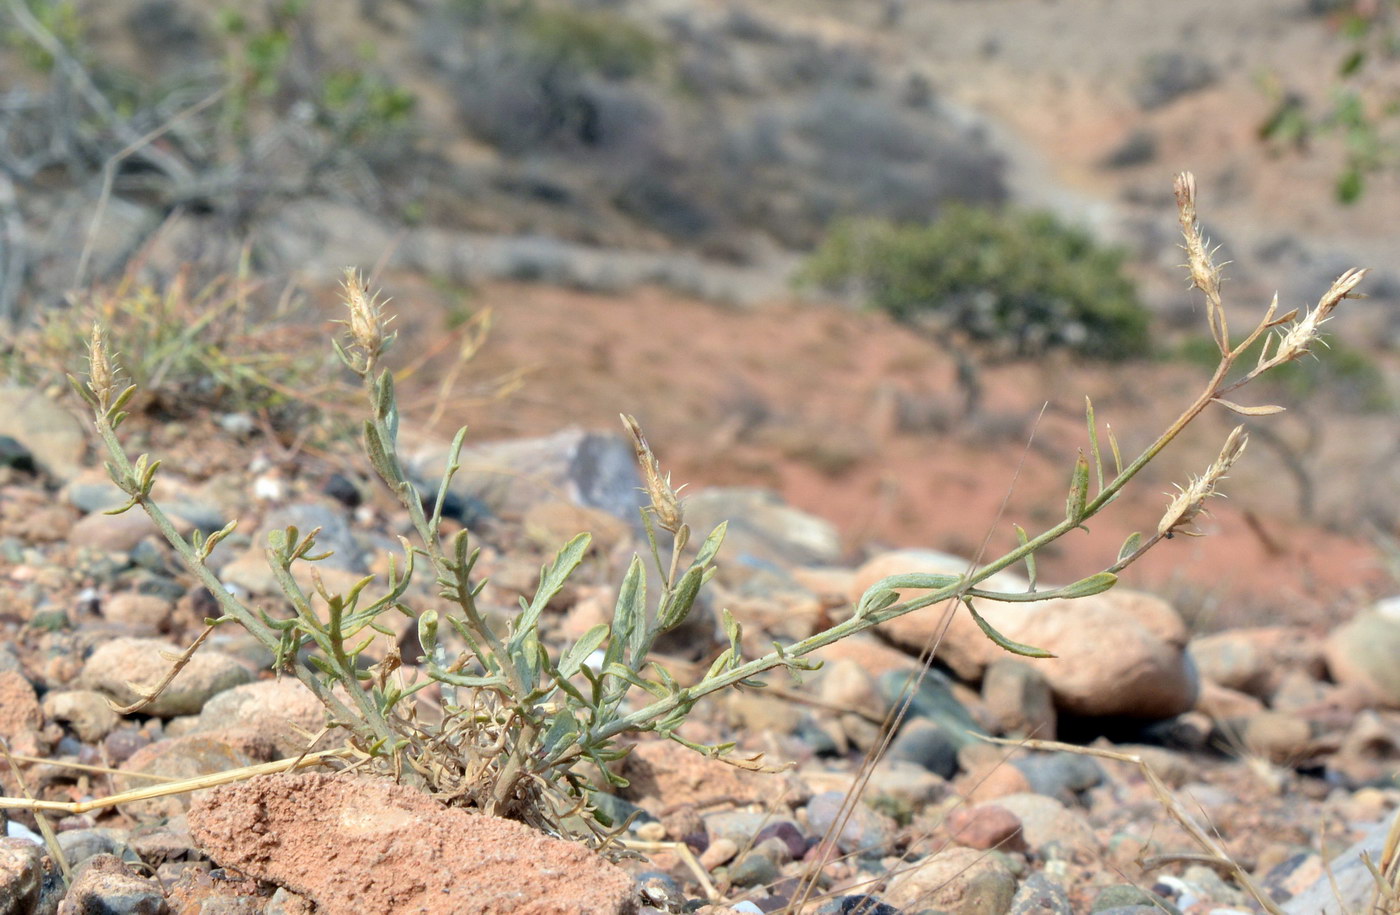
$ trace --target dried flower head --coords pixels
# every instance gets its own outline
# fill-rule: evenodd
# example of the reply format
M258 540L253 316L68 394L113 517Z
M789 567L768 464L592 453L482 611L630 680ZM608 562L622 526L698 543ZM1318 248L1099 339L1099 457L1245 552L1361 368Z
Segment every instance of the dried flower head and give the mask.
M1342 274L1319 300L1318 305L1288 327L1279 330L1277 346L1269 363L1270 367L1295 360L1308 353L1310 345L1320 338L1320 326L1332 317L1334 311L1344 299L1361 297L1353 291L1364 277L1367 271L1363 269L1352 269Z
M383 315L383 303L371 292L356 269L347 267L343 284L344 298L349 314L348 319L339 322L348 328L347 339L343 349L354 355L353 360L347 359L352 369L363 374L369 372L396 335L386 332L390 319Z
M88 385L104 412L111 404L118 389L118 377L100 325L94 321L88 350L89 360Z
M1237 426L1230 433L1217 458L1201 477L1191 479L1186 487L1180 486L1159 523L1158 535L1169 536L1179 533L1189 536L1198 536L1199 532L1188 528L1203 511L1205 501L1217 493L1218 484L1227 477L1229 471L1242 454L1248 442L1248 437L1242 426Z
M1175 176L1174 189L1187 259L1187 266L1191 280L1190 285L1200 290L1206 296L1209 324L1214 338L1223 353L1228 352L1229 345L1228 327L1220 291L1222 266L1215 263L1208 242L1202 234L1197 219L1195 178L1189 171Z
M635 418L624 414L621 418L632 439L651 504L651 508L660 527L673 533L677 532L681 526L683 519L676 491L671 487L669 475L662 476L657 459L647 443Z

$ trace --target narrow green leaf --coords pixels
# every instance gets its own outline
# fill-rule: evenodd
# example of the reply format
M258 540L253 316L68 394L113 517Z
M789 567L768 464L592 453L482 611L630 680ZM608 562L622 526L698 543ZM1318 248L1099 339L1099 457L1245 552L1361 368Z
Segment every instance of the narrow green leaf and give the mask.
M589 709L595 704L596 700L591 700L585 697L581 691L558 671L551 669L550 674L558 686L581 706ZM596 684L596 680L589 678L591 683ZM582 671L590 673L585 666Z
M1117 559L1120 562L1137 552L1141 545L1142 539L1140 532L1134 532L1126 539L1119 552Z
M608 675L623 680L647 691L659 699L667 698L668 694L662 686L650 680L644 678L625 664L612 664L604 671Z
M126 405L137 390L137 386L133 384L127 386L116 398L109 409L109 413L113 415L117 413Z
M609 628L606 624L600 623L590 629L576 642L565 651L560 660L559 673L566 678L574 676L608 636Z
M712 663L704 678L705 680L709 680L723 672L730 663L734 656L731 649L724 649Z
M988 638L996 644L1009 652L1026 657L1045 659L1057 656L1043 649L1010 640L995 629L977 612L970 601L964 601L966 607L979 627Z
M698 566L708 566L717 554L727 533L727 521L720 523L708 536L701 546L695 562Z
M67 377L74 391L95 410L99 406L99 402L96 396L89 388L87 384L83 382L75 375L69 374L65 377Z
M432 656L438 641L437 637L439 621L438 611L430 608L426 610L418 617L417 624L418 637L421 647L427 652L428 656Z
M1024 559L1028 575L1028 591L1034 591L1037 583L1037 569L1034 550L1025 555ZM1019 545L1025 548L1029 543L1029 538L1024 529L1018 524L1012 524L1016 532Z
M728 609L724 608L721 612L723 629L729 641L733 657L737 658L740 653L740 645L742 637L742 626Z
M1338 68L1338 75L1344 78L1352 76L1360 70L1364 64L1366 59L1366 51L1360 47L1351 51Z
M611 627L611 638L605 654L604 667L623 661L626 656L624 652L638 637L638 632L644 630L645 620L646 586L645 570L641 557L634 555L619 589Z
M450 685L468 688L498 688L507 686L507 681L503 676L497 675L484 676L480 675L468 675L456 673L450 673L433 665L429 665L429 676L436 680Z
M542 752L547 755L563 746L572 744L582 731L570 711L564 710L556 716L542 739Z
M884 609L895 603L900 595L897 591L886 589L876 589L872 588L863 595L857 606L856 617L863 619Z
M201 559L207 559L218 544L236 529L238 522L235 520L230 522L221 529L210 534L199 547L197 551Z
M386 419L394 408L394 390L392 373L386 369L380 375L375 384L374 397L374 404L375 416L381 420Z
M1087 498L1089 470L1088 461L1080 450L1073 473L1071 486L1066 505L1066 518L1072 522L1078 522L1083 518Z
M664 607L664 614L657 620L656 628L658 633L668 631L681 623L689 613L698 595L706 570L701 564L695 564L688 569L677 585L668 606Z
M1075 599L1095 595L1111 589L1117 582L1118 576L1113 573L1104 571L1085 578L1061 589L1056 592L1056 596L1067 599Z
M451 482L460 467L460 455L468 430L467 426L462 426L457 431L447 453L447 458L436 496L432 516L429 520L429 527L431 531L437 532L440 528L441 517L450 487Z
M366 452L375 471L393 487L405 482L400 473L397 463L393 458L388 445L382 438L377 429L371 421L366 420L363 428Z
M1098 491L1102 492L1104 488L1104 479L1103 464L1101 455L1094 411L1091 399L1086 395L1085 399L1086 405L1086 418L1090 448L1090 452L1092 457L1098 485Z
M513 654L534 629L543 610L558 593L581 562L591 542L591 535L583 533L574 537L560 550L552 564L542 569L540 582L533 600L525 609L516 624L509 647Z
M680 688L676 681L666 668L657 663L653 662L652 667L656 672L659 681L669 694L674 694L679 692Z

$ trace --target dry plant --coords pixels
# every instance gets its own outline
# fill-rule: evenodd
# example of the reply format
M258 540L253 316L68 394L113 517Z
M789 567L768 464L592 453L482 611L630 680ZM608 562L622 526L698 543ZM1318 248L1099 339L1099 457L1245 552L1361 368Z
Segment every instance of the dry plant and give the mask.
M332 593L316 573L317 533L288 528L270 535L267 554L288 606L280 615L253 608L225 589L207 563L210 555L235 524L208 535L181 536L150 494L160 462L144 454L132 461L117 435L136 387L125 382L102 328L92 329L87 383L71 380L93 411L112 477L129 498L117 512L140 506L172 545L188 570L217 599L221 614L207 625L237 624L249 632L275 657L274 670L301 680L328 709L330 725L346 732L345 759L433 792L446 802L521 820L548 831L607 848L624 824L612 824L591 804L592 793L625 784L610 766L627 753L622 737L648 731L737 765L765 769L761 757L737 758L731 744L703 747L676 732L700 699L735 686L762 687L761 676L779 669L795 676L817 665L807 657L818 649L906 614L949 601L966 609L990 639L1008 651L1034 658L1049 656L1043 649L1007 640L977 612L978 601L1024 602L1091 596L1113 587L1121 571L1166 538L1195 533L1193 525L1247 445L1244 431L1236 427L1206 471L1181 486L1153 531L1131 535L1107 567L1063 588L1037 588L1036 553L1099 513L1200 414L1214 404L1250 417L1280 411L1282 406L1245 406L1231 398L1257 377L1309 353L1322 325L1363 278L1363 270L1343 273L1311 310L1279 315L1276 298L1243 343L1232 347L1216 264L1196 224L1194 180L1183 173L1175 183L1192 284L1203 292L1220 363L1196 399L1140 454L1126 462L1107 423L1102 436L1091 404L1086 405L1087 446L1073 463L1063 519L1034 537L1016 526L1017 547L962 574L900 574L880 580L862 596L847 619L759 658L743 658L741 625L727 610L720 613L728 645L698 680L683 686L651 652L657 637L683 622L713 572L726 527L721 524L694 547L683 504L633 419L623 417L639 459L650 502L641 514L660 592L649 596L644 560L634 556L620 584L611 622L597 625L559 653L549 651L538 632L541 615L582 561L590 535L578 534L542 569L536 593L506 626L493 625L476 603L483 583L472 576L477 554L466 530L445 539L440 515L467 430L458 431L435 498L425 502L403 468L396 448L400 418L392 372L380 363L394 336L381 303L351 270L344 289L348 314L334 351L362 383L369 407L362 438L370 464L407 510L417 542L402 539L402 557L391 562L386 582L366 577L345 593ZM366 653L389 613L412 617L424 652L419 673L408 677L395 650L369 666ZM425 564L451 613L411 607L410 581ZM984 588L989 577L1016 563L1026 564L1030 585L1023 593ZM415 694L431 686L441 690L444 712L440 722L420 718ZM1243 351L1264 336L1268 341L1253 365L1238 366ZM292 569L310 563L311 589Z

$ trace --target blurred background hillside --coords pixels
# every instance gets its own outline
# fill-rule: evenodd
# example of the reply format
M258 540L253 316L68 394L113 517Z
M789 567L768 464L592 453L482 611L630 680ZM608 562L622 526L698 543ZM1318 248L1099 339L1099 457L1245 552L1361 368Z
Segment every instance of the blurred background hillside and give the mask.
M1084 393L1132 452L1162 428L1215 364L1200 307L1185 287L1171 177L1195 171L1206 228L1221 250L1238 327L1247 328L1277 288L1287 308L1312 302L1347 266L1372 266L1364 299L1335 321L1333 347L1258 393L1292 408L1251 426L1256 440L1208 529L1216 536L1158 551L1133 580L1171 595L1205 625L1326 611L1395 586L1386 565L1400 534L1400 435L1395 344L1400 339L1398 6L1390 0L1058 0L574 0L293 0L232 4L169 0L4 0L0 8L0 314L12 327L5 371L26 384L53 384L94 311L127 326L126 350L161 379L186 382L147 406L160 419L256 417L264 449L318 449L286 402L322 403L320 349L344 266L359 265L396 300L403 390L417 434L445 436L465 421L477 440L545 434L570 424L613 430L619 410L637 414L678 483L760 485L839 525L852 555L876 545L925 545L972 555L988 536L1055 517L1083 431ZM1166 489L1212 459L1231 418L1214 417L1114 513L1049 559L1049 571L1067 579L1158 518ZM198 335L246 357L222 362Z

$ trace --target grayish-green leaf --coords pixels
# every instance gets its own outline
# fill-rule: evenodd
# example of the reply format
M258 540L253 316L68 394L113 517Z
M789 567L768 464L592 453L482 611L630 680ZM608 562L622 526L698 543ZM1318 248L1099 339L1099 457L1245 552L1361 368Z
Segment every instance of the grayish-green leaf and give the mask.
M1132 555L1141 547L1142 537L1140 532L1133 532L1125 541L1120 549L1117 559L1120 562Z
M705 566L710 564L718 553L727 532L727 521L719 523L702 544L694 564Z
M1035 592L1037 581L1037 569L1034 551L1030 551L1025 554L1024 560L1028 575L1028 592ZM1025 530L1018 524L1012 524L1016 533L1019 546L1026 548L1029 544L1029 539Z
M559 671L563 677L573 677L587 660L602 644L609 634L609 625L600 623L591 628L576 642L565 651L560 660Z
M684 620L690 611L698 595L706 570L702 565L696 564L689 568L678 583L668 604L663 609L663 614L657 621L657 632L666 632L678 625Z
M1091 399L1086 395L1085 399L1086 407L1086 418L1090 448L1090 452L1092 457L1098 485L1098 491L1102 492L1105 484L1102 458L1100 450L1095 415Z
M979 627L988 638L996 644L1009 652L1026 657L1044 659L1057 657L1048 651L1026 644L1013 641L1004 636L994 628L978 613L970 600L963 602Z
M508 648L513 654L535 628L540 614L552 599L560 592L570 576L581 562L591 543L591 534L581 533L573 538L560 550L552 564L542 569L540 582L535 595L518 620Z
M1113 573L1105 571L1082 579L1057 591L1056 596L1068 599L1076 599L1095 595L1111 589L1118 582L1118 576Z
M1084 516L1088 490L1089 466L1087 460L1081 450L1078 455L1072 475L1071 487L1066 504L1066 517L1070 522L1079 522Z
M622 661L627 657L626 650L634 641L644 637L646 590L645 568L640 557L634 555L619 590L611 628L611 639L605 654L604 667Z

